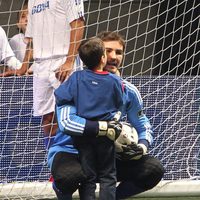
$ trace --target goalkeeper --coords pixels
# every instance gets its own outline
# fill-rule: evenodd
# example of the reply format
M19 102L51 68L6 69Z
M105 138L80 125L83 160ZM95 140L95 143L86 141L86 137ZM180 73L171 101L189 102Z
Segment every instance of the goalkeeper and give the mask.
M164 172L163 166L158 159L146 154L150 144L152 144L153 140L151 127L149 121L143 112L142 101L140 94L136 87L126 81L124 81L126 95L124 97L124 110L123 114L127 116L128 121L136 128L139 138L138 145L132 147L128 145L124 148L124 152L119 153L116 161L117 175L117 179L120 183L117 188L116 193L117 199L123 199L140 193L152 188L157 185L160 180L162 179ZM79 135L92 132L97 131L97 127L92 123L87 120L76 115L76 109L74 105L63 106L57 107L57 115L59 127L54 145L50 148L48 156L48 163L56 182L61 183L58 191L54 186L54 189L59 199L70 199L73 192L79 187L79 183L85 178L78 160L77 152L74 147L70 136L66 135L66 132L71 135L79 133ZM97 36L103 40L107 54L107 61L106 70L119 75L118 67L120 66L123 59L125 44L123 38L115 32L102 32ZM74 157L73 162L69 162L69 157Z

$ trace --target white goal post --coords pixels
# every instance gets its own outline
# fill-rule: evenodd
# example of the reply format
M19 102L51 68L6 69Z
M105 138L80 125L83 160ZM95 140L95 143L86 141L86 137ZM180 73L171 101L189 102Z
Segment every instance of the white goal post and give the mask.
M2 185L0 196L0 199L6 199L4 198L11 199L52 199L56 198L54 191L52 189L52 184L47 182L39 182L35 181L37 182L28 182L24 183L24 182L11 183ZM148 197L178 197L176 196L183 197L195 197L200 196L199 185L200 187L200 181L194 180L167 181L163 180L154 188L150 190L140 194L137 195L133 198ZM74 200L79 198L78 191L76 191L73 195ZM97 186L96 194L98 197L98 193L99 189Z
M195 0L88 0L84 1L86 26L85 33L86 38L91 37L104 30L116 31L123 35L126 42L125 57L120 70L123 77L137 86L142 95L146 114L149 118L154 129L155 140L149 153L159 158L163 164L166 170L163 180L153 189L137 196L200 196L200 108L200 38L200 19L199 14L200 2ZM47 167L46 152L43 142L43 134L41 124L41 118L32 116L32 106L33 102L32 91L32 76L14 77L0 78L0 199L48 199L56 197L49 181L50 173ZM0 24L6 32L8 39L18 32L16 25L17 15L24 0L0 0ZM5 66L0 65L0 72Z

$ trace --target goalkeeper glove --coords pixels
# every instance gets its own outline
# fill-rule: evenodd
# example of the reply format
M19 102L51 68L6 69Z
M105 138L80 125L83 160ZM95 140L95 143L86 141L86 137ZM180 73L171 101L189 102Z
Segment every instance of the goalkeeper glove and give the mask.
M116 121L100 121L98 122L99 124L99 131L98 136L107 136L110 140L114 141L118 138L122 131L122 124Z
M127 160L136 160L140 159L143 155L147 154L147 148L144 144L140 144L132 143L131 144L125 145L122 146L123 151L116 154L118 159L126 161Z
M122 146L125 146L132 143L136 143L137 145L138 141L138 135L136 130L132 127L131 126L130 124L123 122L122 123L122 131L120 135L115 142L115 148L116 152L123 152L123 150Z

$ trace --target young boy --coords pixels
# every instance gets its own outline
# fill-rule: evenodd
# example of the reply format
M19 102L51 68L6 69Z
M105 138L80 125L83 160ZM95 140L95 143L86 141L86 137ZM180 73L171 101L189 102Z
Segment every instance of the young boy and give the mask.
M90 120L103 120L107 121L114 120L116 115L121 109L123 102L123 87L120 78L103 70L107 61L106 51L102 40L98 38L92 38L82 42L78 50L81 59L88 69L82 71L74 72L67 81L62 84L59 88L55 90L56 104L60 106L71 103L76 106L78 115L86 118ZM81 184L80 191L83 198L88 200L95 199L95 193L97 178L100 184L100 188L99 199L103 200L104 199L115 200L116 177L115 158L115 152L114 141L118 136L110 134L107 138L103 132L98 132L101 137L91 136L92 137L77 136L73 137L74 145L78 149L83 170L87 177L87 179ZM104 127L104 121L99 125ZM118 121L115 126L120 126Z

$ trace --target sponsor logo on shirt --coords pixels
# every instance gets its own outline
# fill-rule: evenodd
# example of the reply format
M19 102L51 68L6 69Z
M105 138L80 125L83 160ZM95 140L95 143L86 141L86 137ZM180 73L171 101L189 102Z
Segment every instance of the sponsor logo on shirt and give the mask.
M92 84L97 85L98 85L98 82L94 81L92 81Z
M77 5L80 5L82 0L75 0L75 4Z
M45 10L50 8L49 5L49 0L44 3L40 4L39 4L33 7L32 10L32 15L36 14L34 13L39 13Z

